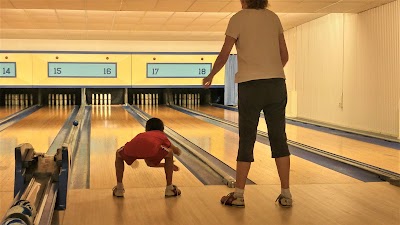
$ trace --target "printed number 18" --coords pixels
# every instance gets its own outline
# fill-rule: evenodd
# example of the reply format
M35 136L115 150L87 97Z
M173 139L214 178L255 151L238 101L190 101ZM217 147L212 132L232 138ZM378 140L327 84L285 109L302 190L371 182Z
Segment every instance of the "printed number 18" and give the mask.
M203 68L199 68L199 75L205 75L206 73L206 69Z

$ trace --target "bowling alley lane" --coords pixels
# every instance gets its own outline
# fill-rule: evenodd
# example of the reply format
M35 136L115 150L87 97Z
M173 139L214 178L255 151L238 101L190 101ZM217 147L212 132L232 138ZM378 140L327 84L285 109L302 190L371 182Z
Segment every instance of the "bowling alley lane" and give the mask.
M42 108L4 130L0 132L0 211L0 215L5 214L5 209L9 207L13 198L14 178L15 167L14 150L16 146L22 143L31 143L36 152L46 152L71 112L74 107L68 106L59 106L57 107L46 107Z
M24 106L4 106L0 107L0 120L4 119L9 116L15 113L24 109L25 108L27 107Z
M92 106L91 129L90 150L90 189L110 189L111 195L111 188L116 185L115 170L114 162L116 150L138 134L144 131L144 127L137 121L126 111L120 106L99 105L97 106ZM134 169L125 164L124 183L125 188L137 188L166 187L164 168L152 168L148 167L143 160L139 160L139 167ZM173 179L173 183L179 186L204 186L201 182L182 165L179 161L175 159L176 165L180 167L180 171L174 173Z
M236 169L236 160L238 145L238 134L234 132L226 130L217 126L203 121L165 106L139 106L142 110L154 117L157 117L163 120L165 125L179 133L190 141L202 148L232 168ZM358 183L360 181L300 158L293 156L291 158L291 184L316 184L351 183ZM270 146L257 142L256 141L254 150L255 160L252 166L248 177L257 184L279 184L279 180L274 160L271 159Z
M398 173L400 173L400 151L395 149L344 137L323 132L286 123L286 131L288 139L294 141L330 152L339 155L365 163ZM211 106L196 106L191 108L193 109L219 118L238 123L238 112ZM264 118L260 118L258 128L261 131L267 132L267 127Z

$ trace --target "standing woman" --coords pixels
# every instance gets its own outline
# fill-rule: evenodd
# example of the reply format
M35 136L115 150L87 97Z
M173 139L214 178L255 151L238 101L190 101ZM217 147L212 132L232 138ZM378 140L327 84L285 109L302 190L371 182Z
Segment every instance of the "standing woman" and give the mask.
M254 160L253 153L254 144L256 139L258 122L261 110L264 111L265 118L267 125L272 155L275 160L281 184L281 194L276 199L282 207L292 207L292 198L289 188L290 154L288 148L285 130L285 111L287 100L287 95L284 72L283 68L288 60L288 53L280 20L275 13L267 9L268 0L241 0L242 10L235 14L230 20L226 32L225 41L209 75L203 79L203 87L208 88L211 84L214 76L225 65L234 43L237 47L238 71L235 76L235 81L238 85L239 133L239 147L237 159L236 178L236 190L221 198L221 204L239 207L244 207L244 189L251 164Z

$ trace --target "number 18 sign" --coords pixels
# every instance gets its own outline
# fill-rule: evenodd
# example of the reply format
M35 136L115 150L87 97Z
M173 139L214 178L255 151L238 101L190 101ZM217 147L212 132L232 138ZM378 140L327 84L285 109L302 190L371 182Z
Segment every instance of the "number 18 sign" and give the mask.
M202 78L207 76L211 71L212 63L147 63L147 77L150 78Z

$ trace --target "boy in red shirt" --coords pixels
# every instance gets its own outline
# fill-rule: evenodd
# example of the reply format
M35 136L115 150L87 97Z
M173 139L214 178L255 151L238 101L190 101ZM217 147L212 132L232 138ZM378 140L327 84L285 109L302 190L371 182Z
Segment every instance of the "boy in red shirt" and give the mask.
M178 196L182 193L176 186L172 184L172 179L173 171L180 169L173 164L173 154L180 155L181 153L180 149L172 145L163 131L164 129L164 124L159 118L152 118L147 121L145 130L147 131L139 134L132 139L132 140L128 142L116 152L115 166L116 170L117 184L113 189L113 195L117 197L123 197L125 192L122 181L124 170L124 160L129 166L138 159L144 159L146 163L149 167L164 167L167 185L165 191L165 197L173 197ZM160 163L162 159L165 159L165 163Z

